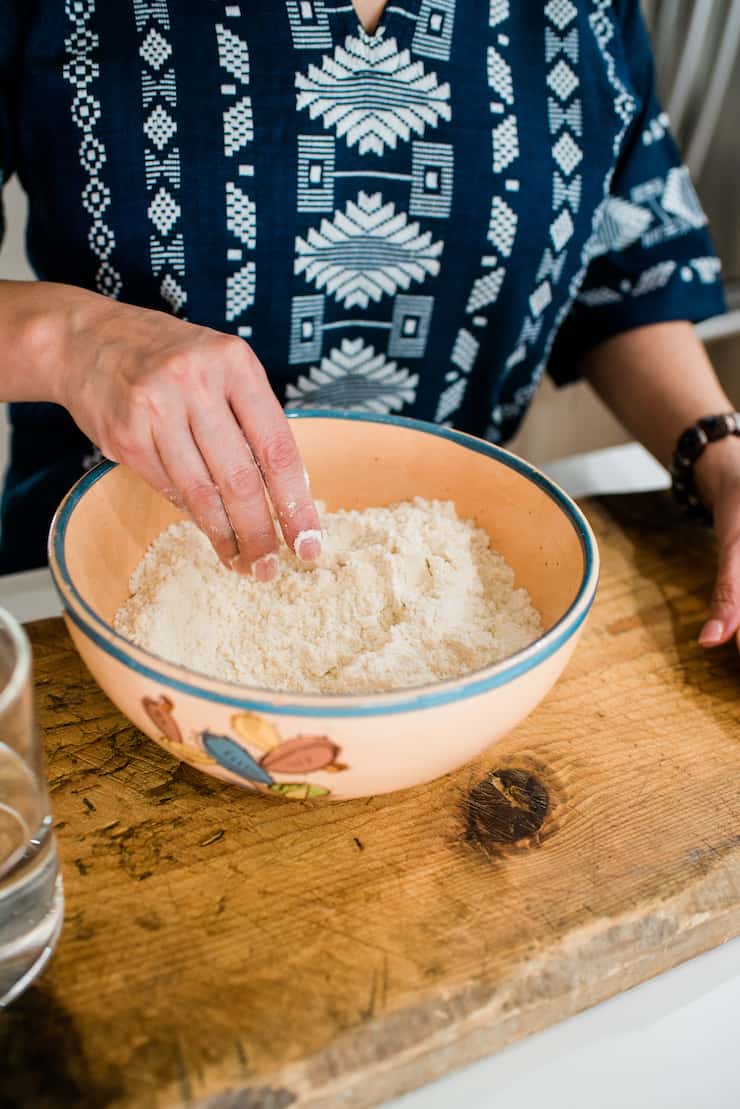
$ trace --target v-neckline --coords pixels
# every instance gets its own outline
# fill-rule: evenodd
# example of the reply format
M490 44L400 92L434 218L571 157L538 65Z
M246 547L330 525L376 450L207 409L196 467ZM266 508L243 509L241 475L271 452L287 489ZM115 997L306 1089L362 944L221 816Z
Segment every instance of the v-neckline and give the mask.
M368 30L363 23L354 0L349 0L354 11L354 16L361 31L369 38L374 38L384 26L390 0L386 0L381 10L376 24L372 31Z
M394 38L399 47L407 45L416 28L419 16L420 0L403 0L399 3L388 0L382 12L375 31L370 33L365 30L352 0L348 4L335 10L343 11L353 27L353 34L372 46L384 40Z

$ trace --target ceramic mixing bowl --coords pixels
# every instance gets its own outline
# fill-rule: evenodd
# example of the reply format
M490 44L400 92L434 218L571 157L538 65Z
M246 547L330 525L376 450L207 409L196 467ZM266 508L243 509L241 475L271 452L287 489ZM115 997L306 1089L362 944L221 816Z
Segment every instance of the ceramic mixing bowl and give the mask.
M142 731L176 757L209 774L265 794L296 798L349 798L398 790L441 776L471 759L525 718L555 684L576 645L597 587L598 557L595 539L582 513L552 481L501 448L451 430L398 418L301 412L291 423L317 495L330 510L385 505L417 496L453 500L461 517L473 518L515 570L517 585L525 587L542 616L545 633L527 648L483 670L432 685L373 695L288 695L207 678L136 647L112 629L113 615L127 596L130 574L153 539L181 515L127 468L104 464L82 478L59 507L50 534L50 565L72 639L93 676L119 709Z

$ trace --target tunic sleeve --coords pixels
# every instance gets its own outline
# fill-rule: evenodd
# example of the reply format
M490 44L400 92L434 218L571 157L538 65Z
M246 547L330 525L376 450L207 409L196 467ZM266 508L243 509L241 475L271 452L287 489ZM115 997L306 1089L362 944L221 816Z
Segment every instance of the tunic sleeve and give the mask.
M624 56L628 60L632 88L638 99L638 109L628 131L592 241L591 259L577 297L557 336L547 369L558 385L577 379L582 358L594 345L629 329L661 321L684 320L695 322L725 312L720 266L708 230L706 217L668 126L668 120L657 100L652 52L637 0L624 0L622 27Z

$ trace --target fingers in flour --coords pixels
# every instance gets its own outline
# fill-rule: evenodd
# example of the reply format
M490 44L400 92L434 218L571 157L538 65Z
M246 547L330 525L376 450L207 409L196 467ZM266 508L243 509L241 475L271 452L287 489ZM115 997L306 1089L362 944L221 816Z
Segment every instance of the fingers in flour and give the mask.
M245 364L243 370L235 375L230 396L232 408L252 449L268 490L287 544L303 561L313 561L321 552L321 529L318 513L311 494L304 465L288 420L270 387L263 368L245 343Z
M263 479L243 432L230 408L224 405L223 411L215 411L204 406L193 412L190 419L193 436L209 472L217 486L238 546L238 554L231 567L241 573L252 574L260 581L271 581L277 573L278 561L276 553L277 537L265 492Z
M187 419L169 424L165 435L155 439L156 446L169 480L170 488L176 489L193 520L210 540L219 558L225 566L230 567L239 555L238 543L218 488L193 438Z

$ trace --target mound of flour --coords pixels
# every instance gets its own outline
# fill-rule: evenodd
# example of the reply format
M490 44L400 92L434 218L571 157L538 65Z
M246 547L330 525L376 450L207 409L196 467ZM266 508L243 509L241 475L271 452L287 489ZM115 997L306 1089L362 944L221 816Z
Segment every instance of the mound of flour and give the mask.
M134 642L168 660L200 673L265 689L291 692L366 693L425 684L479 669L526 646L542 632L540 619L524 589L514 589L514 573L500 555L490 550L488 536L471 522L458 519L453 503L418 499L391 506L322 514L323 552L316 564L304 565L283 544L277 578L266 585L224 569L198 527L188 521L171 526L155 540L131 576L131 595L115 616L115 629Z

